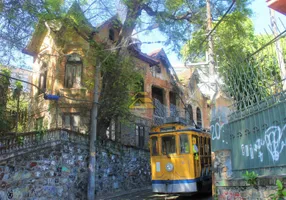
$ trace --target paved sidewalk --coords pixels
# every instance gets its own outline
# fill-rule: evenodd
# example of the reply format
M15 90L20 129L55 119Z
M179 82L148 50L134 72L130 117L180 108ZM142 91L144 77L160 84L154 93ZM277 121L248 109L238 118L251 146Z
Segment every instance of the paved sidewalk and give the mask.
M98 198L101 200L185 200L189 199L194 200L212 200L212 197L210 193L202 194L196 194L191 196L187 196L185 197L176 195L160 194L154 194L151 189L145 189L147 190L135 191L127 194L119 195L115 196L106 198Z

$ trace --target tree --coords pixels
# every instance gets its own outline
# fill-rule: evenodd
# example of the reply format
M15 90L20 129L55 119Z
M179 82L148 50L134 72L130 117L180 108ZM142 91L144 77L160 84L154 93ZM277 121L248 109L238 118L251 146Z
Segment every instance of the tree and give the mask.
M99 56L101 61L106 60L103 64L103 68L109 63L120 63L125 64L126 60L120 58L126 57L127 48L130 44L131 38L135 28L139 31L143 29L148 31L158 27L168 38L167 43L173 44L174 49L179 49L181 45L189 39L191 33L203 24L205 16L205 0L192 1L162 0L157 1L151 0L122 0L121 2L125 9L125 20L121 28L118 42L115 46L116 52L115 54L109 52L104 55ZM65 17L71 1L63 1L51 0L39 1L29 0L11 1L5 0L0 3L0 16L2 20L0 32L0 40L5 46L2 52L3 58L2 62L9 63L16 58L15 50L22 49L27 42L34 29L35 25L38 21L44 22L54 20L64 21ZM121 66L111 72L117 75L111 75L109 71L109 76L103 75L101 95L99 104L101 105L99 109L99 129L102 136L104 137L105 130L113 117L117 117L118 113L123 117L127 113L123 105L127 105L128 100L123 100L127 97L116 93L117 97L113 99L115 93L109 93L110 89L113 88L117 91L114 86L120 86L121 84L111 86L114 82L127 84L131 79L124 80L126 72ZM114 14L115 8L113 2L90 1L90 2L83 1L82 5L85 15L93 22L100 22L99 17L105 16L105 18ZM214 0L210 2L216 7L212 17L219 17L232 1ZM111 108L105 108L106 102L110 103L110 99L118 105L119 101L122 102L122 106L113 107L114 114L108 112ZM250 0L239 0L236 7L241 11L245 11L245 5ZM74 22L78 21L80 26L80 16L75 16ZM145 22L146 15L150 16L146 25ZM102 74L109 70L103 69ZM118 111L121 107L123 110ZM91 41L87 38L85 39Z
M10 71L4 68L5 69L1 69L0 73L6 76L0 76L0 95L1 93L0 100L0 133L4 133L10 130L11 130L11 118L10 121L8 116L9 116L6 111L7 105L8 97L10 82L9 78L11 73Z
M266 48L254 55L252 55L255 51L261 47L269 41L269 37L265 36L256 36L254 32L254 26L248 16L240 12L235 12L228 15L217 28L214 34L214 50L216 57L216 62L218 66L218 70L224 82L223 89L232 96L236 103L237 109L242 109L259 102L269 96L272 92L274 88L270 85L275 82L278 83L274 86L275 88L281 79L279 75L279 66L274 61L276 58L275 51L271 50L273 47ZM185 46L182 51L184 57L189 59L196 58L197 60L205 58L203 53L207 46L199 47L200 43L203 39L202 32L205 31L201 29L194 33L193 38Z

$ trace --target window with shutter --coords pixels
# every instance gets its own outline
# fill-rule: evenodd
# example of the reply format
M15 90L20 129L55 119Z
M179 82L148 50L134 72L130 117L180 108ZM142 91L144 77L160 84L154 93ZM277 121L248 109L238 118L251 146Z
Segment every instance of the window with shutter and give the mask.
M72 54L70 55L69 55L66 63L65 74L65 79L64 86L67 88L78 88L81 86L82 68L82 62L81 57L77 54Z
M199 107L197 107L197 112L196 110L197 118L197 126L202 127L202 120L201 111Z
M137 146L141 148L145 147L144 146L145 136L145 127L140 125L136 125L135 127L135 131L137 139L138 143L137 141Z
M44 63L41 67L40 72L38 86L42 91L45 91L46 90L46 86L47 72L47 67L45 66L48 66Z

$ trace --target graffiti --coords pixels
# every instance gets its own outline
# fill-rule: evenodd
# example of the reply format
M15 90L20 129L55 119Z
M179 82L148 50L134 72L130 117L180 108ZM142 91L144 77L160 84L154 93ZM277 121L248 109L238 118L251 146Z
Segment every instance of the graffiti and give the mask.
M222 129L224 125L225 124L220 125L217 121L217 123L214 124L216 125L211 125L210 130L212 136L212 140L220 140L221 132L223 132Z
M258 157L260 160L260 162L263 162L263 154L260 150L258 153Z
M282 133L284 130L286 126L286 125L285 125L282 130L282 132L279 126L274 126L267 129L265 133L265 140L267 148L271 155L273 159L273 161L278 161L279 159L280 154L282 151L285 145L283 141L281 142Z
M250 157L252 159L254 159L254 154L253 149L251 144L249 145Z
M243 199L240 194L239 192L229 191L222 191L220 195L219 193L219 199L226 199L224 200L233 199Z
M250 145L242 144L241 146L241 150L242 156L244 156L249 157L249 153L251 159L254 159L254 152L257 152L257 157L259 158L260 162L263 162L263 158L262 147L266 146L267 149L272 158L273 162L279 161L280 155L286 145L286 141L283 141L282 137L285 131L286 127L286 124L282 129L278 126L272 126L267 129L264 134L264 138L258 138L255 142L254 144L248 144Z

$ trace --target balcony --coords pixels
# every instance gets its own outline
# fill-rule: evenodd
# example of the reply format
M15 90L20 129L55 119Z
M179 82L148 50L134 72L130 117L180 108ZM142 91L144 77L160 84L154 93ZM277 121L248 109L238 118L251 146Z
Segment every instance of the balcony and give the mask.
M266 0L268 7L272 9L285 15L286 15L286 0Z
M190 124L190 122L185 120L184 118L185 116L185 111L184 109L180 109L174 105L172 104L170 104L170 108L163 104L157 99L154 98L153 100L154 108L153 116L153 120L152 124L156 126L161 125L167 122L173 121L176 119L183 119L186 124ZM167 112L168 109L170 109L170 113Z

